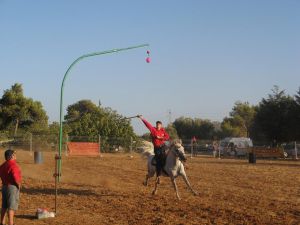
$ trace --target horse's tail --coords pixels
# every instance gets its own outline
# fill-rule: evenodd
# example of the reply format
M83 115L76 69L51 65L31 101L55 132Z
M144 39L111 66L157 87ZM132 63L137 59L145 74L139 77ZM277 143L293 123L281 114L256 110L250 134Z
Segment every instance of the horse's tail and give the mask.
M142 156L144 158L148 158L153 155L154 155L154 150L153 145L152 143L147 141L143 141L142 148L143 149Z

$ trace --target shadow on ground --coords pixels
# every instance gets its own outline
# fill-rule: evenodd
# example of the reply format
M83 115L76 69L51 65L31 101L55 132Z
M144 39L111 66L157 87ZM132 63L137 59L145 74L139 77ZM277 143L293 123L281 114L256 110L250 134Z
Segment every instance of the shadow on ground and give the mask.
M81 190L73 189L59 188L58 190L58 194L61 195L68 195L87 196L98 196L100 195L91 190ZM27 187L23 187L21 191L23 193L30 195L44 194L49 195L54 195L55 193L55 189L47 188L43 188Z
M86 190L78 189L73 189L63 188L59 188L58 191L58 195L70 195L83 196L102 197L110 197L108 196L117 197L127 197L126 195L118 193L114 193L108 192L98 193L92 190L84 189ZM41 194L46 195L54 195L55 193L55 189L47 188L26 187L23 187L21 191L23 193L30 195L37 195Z
M300 167L300 163L297 163L297 161L294 161L292 164L290 160L289 163L280 163L281 161L274 160L264 161L264 159L257 159L256 164L249 164L248 159L241 161L241 159L230 159L230 162L225 159L221 159L217 161L206 161L205 164L214 164L233 165L244 165L269 166L288 167ZM195 163L200 164L201 164L201 161Z
M37 219L36 216L30 215L16 215L15 217L19 219L32 220L36 220Z

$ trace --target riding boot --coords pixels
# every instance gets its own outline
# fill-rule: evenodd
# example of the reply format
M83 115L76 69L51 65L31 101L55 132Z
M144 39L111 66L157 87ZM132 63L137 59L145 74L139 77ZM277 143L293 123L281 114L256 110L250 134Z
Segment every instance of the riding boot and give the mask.
M158 178L161 174L161 170L162 170L160 165L159 164L158 162L156 165L156 174Z

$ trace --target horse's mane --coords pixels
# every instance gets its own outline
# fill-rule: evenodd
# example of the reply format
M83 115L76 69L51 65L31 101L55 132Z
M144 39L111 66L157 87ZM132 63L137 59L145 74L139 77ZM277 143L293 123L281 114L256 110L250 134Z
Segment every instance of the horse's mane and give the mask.
M144 142L143 145L143 151L142 156L146 157L150 157L148 156L154 155L154 148L151 142ZM183 148L182 144L182 140L180 139L174 139L170 141L170 146L166 149L167 151L173 148Z
M174 139L171 141L171 145L178 146L182 146L182 140L180 139Z
M171 141L171 148L174 147L178 149L181 148L183 148L182 144L182 140L180 139L175 139Z

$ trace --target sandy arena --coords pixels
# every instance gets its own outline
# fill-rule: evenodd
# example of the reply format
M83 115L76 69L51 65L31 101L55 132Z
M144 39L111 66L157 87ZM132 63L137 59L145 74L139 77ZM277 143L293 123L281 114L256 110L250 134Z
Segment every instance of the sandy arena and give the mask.
M42 207L54 210L54 180L52 176L54 168L54 153L44 153L44 164L36 166L33 162L33 156L28 152L18 151L18 160L23 172L24 183L21 196L20 209L17 213L16 224L20 225L31 224L37 225L48 224L52 225L111 224L198 224L248 224L293 225L300 224L300 161L268 161L258 160L256 165L249 165L246 160L224 159L219 160L207 157L199 157L187 160L187 173L192 185L198 192L200 196L194 196L189 192L181 178L177 179L181 201L176 200L175 193L168 178L163 178L156 197L151 195L153 189L154 179L150 180L150 186L146 187L142 185L146 172L146 161L138 154L134 154L132 159L128 154L103 154L103 158L63 157L62 181L60 187L58 205L59 213L56 218L36 220L34 216L37 208ZM0 151L1 157L4 151Z

